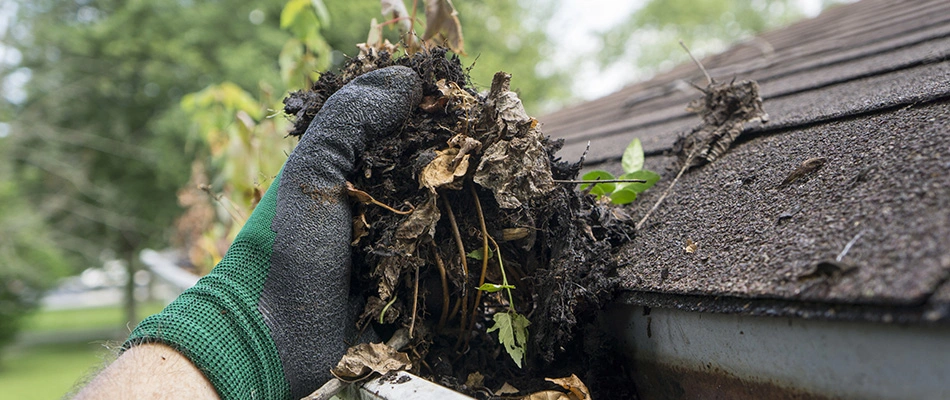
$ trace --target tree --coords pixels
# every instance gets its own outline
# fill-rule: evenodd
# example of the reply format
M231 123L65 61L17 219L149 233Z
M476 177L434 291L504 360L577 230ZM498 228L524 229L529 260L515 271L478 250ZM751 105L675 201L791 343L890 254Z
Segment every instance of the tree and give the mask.
M650 0L643 6L631 13L624 22L608 29L601 36L603 47L599 57L602 68L617 63L631 63L643 71L650 72L671 67L688 60L688 56L677 43L681 40L687 44L697 57L710 53L722 51L734 42L799 19L804 15L800 2L792 0L760 0L756 1L722 0ZM835 1L824 1L822 6L828 6Z
M74 271L96 264L104 250L120 255L133 267L137 251L146 246L166 246L173 218L180 212L175 196L176 189L187 180L191 160L203 150L199 141L187 136L187 122L178 104L182 95L200 89L209 83L227 79L252 88L262 81L279 81L270 68L261 68L261 59L276 65L280 47L289 36L278 28L279 0L265 4L242 1L192 2L89 0L40 0L15 2L16 16L3 42L19 56L19 61L0 70L6 84L12 76L27 76L20 98L6 98L0 109L9 129L3 145L12 162L9 180L27 208L39 215L51 247L65 250ZM16 226L15 219L0 221L5 227Z
M547 55L556 50L554 40L546 35L544 29L559 0L541 0L513 1L505 0L461 1L455 0L454 4L463 28L466 55L461 57L463 65L474 66L470 71L473 82L478 86L487 89L495 72L503 70L513 75L512 85L518 92L530 113L536 113L542 106L563 100L568 96L566 76L563 71L555 71L548 74L538 74L536 67ZM383 22L379 0L324 0L331 20L330 28L325 28L321 32L334 50L334 65L339 66L347 55L356 55L356 44L366 41L372 17ZM417 23L424 24L424 0L416 0L417 14ZM394 29L385 29L386 37L395 42L399 37ZM404 0L407 9L411 14L414 0Z

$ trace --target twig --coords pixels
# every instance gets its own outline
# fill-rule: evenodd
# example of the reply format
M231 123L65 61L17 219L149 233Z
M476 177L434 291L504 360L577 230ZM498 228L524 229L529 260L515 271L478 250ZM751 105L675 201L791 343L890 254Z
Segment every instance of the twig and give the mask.
M246 220L244 216L228 198L222 195L214 193L210 185L204 184L199 184L198 188L206 193L219 204L222 205L234 221L239 224L243 224ZM221 197L225 197L225 201L223 201Z
M482 267L478 287L483 286L486 276L487 270L489 249L487 228L484 217L481 204L473 184L469 186L475 202L477 215L478 215L483 240ZM474 304L467 330L473 329L476 317L482 291L476 291ZM467 342L468 335L466 335L465 346L467 347L468 343Z
M445 206L453 233L458 249L463 270L463 277L461 307L460 330L460 334L456 343L456 349L460 346L463 340L467 319L467 284L469 273L464 245L460 233L452 208L448 200L442 195L443 205Z
M413 301L412 314L411 321L408 333L411 339L413 335L414 325L416 321L417 308L418 304L419 277L419 267L418 264L415 268L415 280Z
M586 184L609 183L646 183L646 180L638 179L607 179L601 180L551 180L555 183L574 184Z
M449 293L445 267L444 263L439 254L437 247L433 243L432 248L433 256L439 271L443 290L443 300L442 311L438 325L438 329L442 330L447 319L450 303Z
M687 47L681 39L679 43L698 67L702 71L705 76L707 80L707 84L711 84L715 82L714 81L702 64L696 59Z
M842 260L850 250L853 245L866 233L866 230L862 230L848 242L841 252L836 256L836 262L841 262Z
M635 228L639 231L649 217L660 205L671 192L673 188L680 178L690 166L693 158L700 146L696 146L690 154L680 171L661 196L652 207L637 224Z

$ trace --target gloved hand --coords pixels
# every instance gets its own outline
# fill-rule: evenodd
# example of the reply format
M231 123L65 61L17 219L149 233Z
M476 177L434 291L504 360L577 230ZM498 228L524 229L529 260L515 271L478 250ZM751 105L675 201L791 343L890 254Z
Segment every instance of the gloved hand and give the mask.
M213 270L161 312L144 320L132 333L124 348L144 342L162 342L179 350L203 372L223 399L276 399L304 397L331 378L329 371L345 352L344 332L354 325L357 316L348 306L350 272L351 210L345 192L346 179L354 170L355 159L369 141L398 129L422 96L420 78L406 67L388 67L357 77L328 99L220 263Z

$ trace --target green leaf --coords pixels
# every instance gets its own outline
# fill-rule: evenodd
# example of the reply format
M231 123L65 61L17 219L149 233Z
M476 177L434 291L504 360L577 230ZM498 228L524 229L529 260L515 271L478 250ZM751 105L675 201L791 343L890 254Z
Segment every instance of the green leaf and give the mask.
M474 250L466 255L469 259L470 258L477 260L482 260L483 258L483 252L481 248L479 249ZM488 252L488 259L491 259L493 256L493 252L489 247Z
M653 186L660 180L660 175L650 170L641 170L625 174L619 177L619 179L634 179L645 180L645 183L619 183L617 189L618 191L622 189L630 190L636 193L641 193Z
M595 170L588 172L582 176L582 180L611 180L616 178L611 173L601 170ZM616 187L614 183L598 183L591 189L590 193L596 195L598 198L608 194L614 191ZM580 190L586 190L591 184L581 184Z
M504 289L515 289L515 286L511 285L501 285L489 283L485 283L476 289L490 293L494 293L500 291Z
M630 143L625 150L622 157L622 168L625 173L631 173L642 169L644 162L644 154L641 142L639 138L635 138Z
M285 29L293 25L301 14L308 11L307 8L312 5L310 0L290 0L283 9L280 16L280 28Z
M631 203L636 200L637 196L637 192L626 188L613 192L610 196L611 202L618 205L627 204Z
M330 27L330 15L326 6L323 0L311 0L311 3L322 26L328 28Z
M509 355L519 368L522 367L522 362L525 352L528 336L527 328L530 324L529 320L523 316L513 311L505 313L500 312L493 315L493 319L496 324L486 331L489 332L498 331L499 341L505 348Z

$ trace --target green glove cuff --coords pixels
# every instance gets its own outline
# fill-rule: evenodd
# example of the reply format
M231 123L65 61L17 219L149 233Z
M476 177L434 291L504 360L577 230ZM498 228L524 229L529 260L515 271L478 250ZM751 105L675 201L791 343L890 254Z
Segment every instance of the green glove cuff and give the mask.
M257 307L271 261L276 234L270 228L275 214L276 200L281 174L276 178L223 258L214 269L170 304L160 313L147 318L136 327L122 349L145 342L159 342L177 349L193 362L205 375L216 389L221 399L273 399L290 397L290 388L285 378L277 348Z

